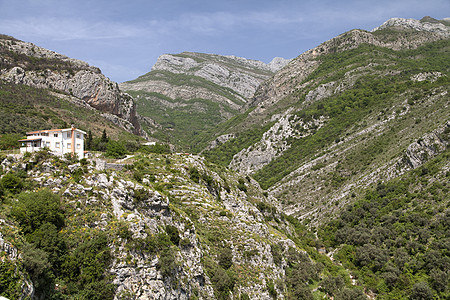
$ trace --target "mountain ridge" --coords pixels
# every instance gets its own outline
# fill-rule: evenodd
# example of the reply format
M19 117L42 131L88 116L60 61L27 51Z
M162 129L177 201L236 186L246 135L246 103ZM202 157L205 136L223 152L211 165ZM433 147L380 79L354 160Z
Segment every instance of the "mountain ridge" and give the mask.
M117 116L110 118L125 129L137 134L141 133L134 102L132 98L119 90L118 85L107 78L101 73L100 69L80 60L71 58L47 49L3 35L0 39L1 62L0 67L0 79L15 84L22 84L38 88L54 89L76 97L102 112ZM117 117L124 120L119 121Z
M284 209L317 225L335 211L351 200L350 196L364 185L355 181L358 173L366 174L373 185L377 180L387 180L392 176L382 172L381 162L388 164L389 159L382 158L370 148L378 148L383 152L390 152L392 163L403 156L402 152L415 145L413 140L421 140L434 130L446 131L448 107L448 63L449 47L446 35L398 27L393 24L373 32L353 30L338 36L302 54L293 60L272 78L261 85L248 105L247 113L216 132L217 142L203 154L212 160L254 177L270 194L284 203ZM360 165L346 156L351 153L352 157L361 158L367 165ZM399 141L386 149L380 148L379 144L389 144L392 139ZM443 149L447 149L448 137L441 138ZM389 132L397 132L401 127L404 133L393 135ZM369 160L370 155L377 156L377 160ZM424 120L423 115L427 115L428 120Z
M187 149L195 144L209 147L199 155L185 153L135 153L111 165L97 158L78 161L69 157L57 158L44 151L23 155L0 155L0 284L7 283L0 292L12 299L30 298L249 299L445 299L449 297L449 216L450 70L450 42L446 35L409 27L409 21L393 21L373 32L353 29L300 55L273 75L267 70L253 70L255 78L267 77L267 81L259 85L254 97L245 98L237 91L206 79L214 68L208 67L197 77L204 66L222 60L219 75L239 69L227 69L240 59L188 52L170 56L154 70L137 79L134 84L151 81L162 90L130 91L137 103L137 111L145 108L154 114L139 116L145 130L162 141L175 142ZM8 90L18 89L17 100L27 93L46 98L35 107L24 100L21 107L53 122L61 122L49 109L55 94L90 110L94 109L82 99L60 91L49 90L44 83L41 88L22 86L29 78L62 75L73 78L67 63L62 59L37 61L27 58L22 60L6 55L0 63L23 62L22 66L8 65L6 76L11 82L0 81L0 95L8 100L4 116L18 107ZM215 102L203 98L179 99L171 89L176 87L197 93L215 94ZM438 20L424 18L420 23L443 24ZM175 128L180 125L187 130L175 136ZM40 69L51 64L53 68L48 74ZM75 74L88 72L81 64ZM86 114L86 124L97 115ZM247 64L240 68L252 71Z
M260 84L274 74L274 71L286 65L289 61L281 58L275 58L268 64L259 61L246 59L241 57L189 52L184 52L179 54L165 54L160 56L150 72L141 76L134 80L126 82L120 84L120 88L133 96L136 100L139 114L147 132L160 140L166 140L178 146L197 149L202 148L196 143L205 144L201 141L209 138L206 132L215 126L239 113L242 107L253 94ZM193 120L191 129L187 131L183 119ZM198 133L205 135L205 137L198 137Z

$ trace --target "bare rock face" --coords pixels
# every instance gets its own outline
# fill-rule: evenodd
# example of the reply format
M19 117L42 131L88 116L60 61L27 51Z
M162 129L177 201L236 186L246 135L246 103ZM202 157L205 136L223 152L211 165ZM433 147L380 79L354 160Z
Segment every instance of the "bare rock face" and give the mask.
M215 140L211 142L205 150L209 150L213 149L222 144L226 142L231 139L235 138L235 135L233 134L223 134L225 135L218 136Z
M140 133L140 127L136 115L135 105L132 98L128 95L120 91L118 85L103 75L98 68L90 66L85 62L67 57L52 51L38 47L32 44L19 41L0 40L0 48L16 53L18 58L14 60L2 52L3 65L8 67L0 70L0 79L16 84L22 84L38 88L44 88L53 89L67 93L81 100L100 111L114 115L124 120L133 126L123 127L135 133ZM31 65L28 61L30 57L43 61L42 68ZM57 68L50 67L52 62L59 64Z
M222 87L229 88L239 95L242 101L252 96L256 89L261 83L287 64L289 60L281 58L275 58L271 63L267 64L260 61L246 59L234 56L224 56L209 54L185 52L177 55L167 54L161 55L153 67L151 71L164 71L176 74L182 74L196 76L218 85ZM122 83L120 87L124 90L131 90L142 89L151 90L165 95L171 97L158 88L150 81L143 84L141 80L141 84L130 82ZM191 99L196 96L187 93L185 97L182 97L185 92L177 94L183 98ZM182 87L171 87L177 89ZM215 96L210 95L209 99ZM208 95L202 95L204 98Z
M436 156L444 151L448 148L450 127L450 121L445 126L425 135L424 136L408 146L400 165L402 164L410 167L414 169L420 166L426 162L431 158Z
M268 131L264 133L260 141L234 155L233 159L230 163L230 168L245 174L251 174L259 170L276 158L282 155L282 153L291 147L287 140L292 138L299 139L304 138L312 134L323 126L326 121L326 118L322 116L320 118L307 121L303 120L295 115L287 114L284 116L280 117L277 121Z
M441 35L446 38L450 37L450 26L447 26L434 20L436 22L430 22L433 18L425 18L420 21L415 19L395 18L391 18L380 26L372 30L373 32L378 30L396 26L401 27L412 29L418 31L422 31L434 33Z

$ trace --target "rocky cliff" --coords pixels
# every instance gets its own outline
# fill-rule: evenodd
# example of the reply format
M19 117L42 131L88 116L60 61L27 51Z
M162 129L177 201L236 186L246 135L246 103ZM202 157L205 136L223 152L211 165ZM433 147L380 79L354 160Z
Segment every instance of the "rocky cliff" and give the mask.
M442 36L446 38L450 38L450 29L449 31L450 22L443 20L439 21L430 17L425 17L421 20L412 19L396 18L392 18L387 21L380 26L372 30L372 32L392 27L397 27L415 30L416 31L428 32L437 34Z
M67 57L52 51L37 46L31 43L23 42L3 35L0 39L0 79L8 82L40 88L52 89L66 93L79 99L93 107L105 113L115 116L125 121L118 120L116 123L137 134L140 134L140 126L136 114L135 104L130 96L120 91L117 84L104 76L98 68L90 66L85 62Z

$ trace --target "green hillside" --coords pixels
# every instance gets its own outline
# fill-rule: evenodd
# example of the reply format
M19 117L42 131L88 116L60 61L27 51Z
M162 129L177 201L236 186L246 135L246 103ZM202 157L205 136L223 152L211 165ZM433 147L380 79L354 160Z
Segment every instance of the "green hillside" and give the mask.
M448 151L420 167L397 179L384 183L380 183L373 188L366 191L364 196L358 199L351 205L346 206L335 220L320 228L319 236L329 249L337 249L333 257L351 271L359 282L377 294L377 299L448 299L450 295L449 284L450 254L449 250L450 234L450 202L449 185L450 181L449 162L450 155Z
M347 157L341 173L351 173L372 162L380 163L384 152L388 151L390 156L400 153L403 149L400 145L407 143L413 138L418 138L425 132L439 124L445 124L450 113L444 105L449 98L439 97L434 101L427 101L432 97L449 89L450 51L450 42L446 40L431 43L413 50L396 51L370 45L362 45L355 49L319 57L321 63L316 70L303 81L308 87L295 92L270 109L273 113L282 110L288 106L295 109L292 114L306 121L323 116L327 118L326 124L312 135L300 139L290 138L288 142L291 147L255 174L255 178L266 188L272 186L298 167L301 163L320 155L331 146L346 137L394 114L400 115L407 111L406 115L395 119L389 126L389 130L367 142L365 146L360 147ZM348 72L354 72L357 78L354 85L338 94L312 103L304 103L306 94L317 86L342 79ZM238 137L204 154L223 164L228 164L234 154L248 146L245 142L239 145L238 140L247 140L246 136L253 136L254 128L238 132ZM435 81L412 81L410 76L426 72L439 72L443 74ZM241 122L251 124L256 120L249 117Z
M23 85L17 85L0 81L0 135L16 134L16 136L24 136L27 131L57 128L65 128L69 127L73 124L78 128L86 131L90 131L96 136L100 136L105 129L107 134L115 139L127 139L134 140L138 138L122 129L113 123L105 119L97 110L85 108L68 101L69 95L59 94L49 90L30 87Z
M159 93L140 91L127 91L136 101L138 114L143 117L142 126L149 135L163 142L169 142L176 145L181 149L198 151L205 147L207 142L210 138L208 132L213 131L215 127L226 119L222 114L232 115L238 112L227 106L205 99L196 98L188 100L172 99ZM152 127L153 123L149 125L145 120L145 116L149 117L158 124L158 128Z

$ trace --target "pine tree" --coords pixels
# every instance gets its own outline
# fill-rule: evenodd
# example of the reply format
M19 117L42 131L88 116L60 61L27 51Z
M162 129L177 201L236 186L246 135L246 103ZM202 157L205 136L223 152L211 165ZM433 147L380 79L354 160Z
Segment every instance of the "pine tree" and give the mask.
M101 142L105 144L108 143L108 138L106 132L106 130L104 129L102 134L101 141Z
M93 138L91 130L89 130L88 133L86 141L86 149L88 150L92 150L93 142Z

